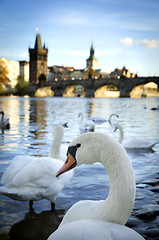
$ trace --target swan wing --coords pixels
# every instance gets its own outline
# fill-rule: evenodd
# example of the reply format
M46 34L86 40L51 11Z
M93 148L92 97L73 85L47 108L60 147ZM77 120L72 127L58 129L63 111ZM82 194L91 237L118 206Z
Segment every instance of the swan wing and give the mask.
M139 139L135 139L133 140L125 141L123 142L123 146L128 149L152 149L159 141Z
M102 123L107 121L104 117L96 115L93 116L89 118L89 119L93 121L95 123Z
M14 159L12 164L8 168L4 174L3 183L7 183L4 186L0 187L0 193L4 195L8 196L16 200L37 200L45 198L54 201L59 193L73 176L73 171L69 172L64 175L57 178L56 174L60 167L62 167L63 163L61 160L44 157L45 158L26 156L26 157L20 156ZM20 164L24 159L25 165ZM12 174L11 178L9 178L9 174ZM13 170L15 173L9 172Z
M30 156L24 156L20 155L15 157L14 157L11 163L6 170L3 175L1 181L4 184L11 184L13 180L16 175L20 171L24 168L27 167L27 166L30 162L34 160L34 158Z

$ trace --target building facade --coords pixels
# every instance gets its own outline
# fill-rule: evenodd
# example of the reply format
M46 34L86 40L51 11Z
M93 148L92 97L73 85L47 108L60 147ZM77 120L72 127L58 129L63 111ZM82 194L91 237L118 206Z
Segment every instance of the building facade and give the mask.
M95 50L94 52L93 42L90 49L90 56L87 60L86 58L86 68L87 68L90 69L88 68L97 69L98 67L98 61L95 57L94 54Z
M6 68L7 72L7 83L5 87L8 88L14 89L17 83L17 79L20 74L20 68L19 61L11 61L4 57L3 56L0 60L1 64L4 64L2 65Z
M19 61L20 69L20 76L24 76L24 79L27 83L29 80L29 62L27 61Z
M47 81L48 77L47 60L48 49L45 47L45 43L42 48L42 46L41 35L39 34L36 35L35 45L33 49L29 48L30 64L30 73L29 80L30 84L39 84L44 81Z

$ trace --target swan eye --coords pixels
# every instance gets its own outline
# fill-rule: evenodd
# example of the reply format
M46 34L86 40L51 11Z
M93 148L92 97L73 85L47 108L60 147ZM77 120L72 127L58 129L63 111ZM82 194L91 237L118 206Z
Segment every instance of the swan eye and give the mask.
M78 143L79 144L77 144L74 146L72 146L68 147L67 155L68 157L68 154L71 154L76 160L75 156L77 151L77 149L82 145ZM67 161L67 160L66 159L66 161Z
M78 143L76 146L78 148L82 145Z

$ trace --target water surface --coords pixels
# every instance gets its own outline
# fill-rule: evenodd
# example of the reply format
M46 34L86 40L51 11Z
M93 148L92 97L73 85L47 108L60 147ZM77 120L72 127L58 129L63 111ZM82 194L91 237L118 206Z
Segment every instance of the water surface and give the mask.
M53 111L56 111L57 119L63 118L68 120L68 128L65 128L65 133L63 141L66 145L77 136L80 135L78 113L82 112L86 118L95 115L100 115L108 119L111 113L115 113L119 115L120 123L124 129L125 139L135 139L139 138L148 139L159 139L159 111L152 111L151 108L159 106L159 98L144 98L140 99L118 98L113 99L63 98L34 98L12 97L0 97L0 110L3 110L10 120L11 129L0 133L0 178L12 160L15 155L48 156L52 139L53 127ZM4 196L0 196L0 238L3 239L1 234L9 234L10 239L46 239L58 226L65 212L76 202L83 199L92 199L96 200L105 199L109 190L109 180L105 170L100 164L90 165L85 165L75 169L75 174L71 181L59 195L56 201L56 212L50 213L50 203L46 200L39 201L34 203L34 211L29 212L28 202L23 202L15 201ZM140 151L128 151L134 170L136 180L137 188L136 200L132 214L128 222L130 226L149 239L155 239L158 227L158 188L159 144L150 152ZM95 131L107 133L117 140L119 139L119 132L114 132L114 129L107 122L100 125L96 125ZM149 214L147 218L143 214ZM149 235L144 234L149 233Z

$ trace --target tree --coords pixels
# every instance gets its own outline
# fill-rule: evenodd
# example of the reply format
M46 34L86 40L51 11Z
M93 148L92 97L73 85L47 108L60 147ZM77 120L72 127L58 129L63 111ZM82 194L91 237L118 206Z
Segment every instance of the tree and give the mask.
M16 90L17 95L23 96L28 94L29 88L29 82L27 82L24 80L24 76L23 75L19 75L17 79Z
M5 85L7 82L7 76L8 72L7 68L6 68L4 63L1 61L0 62L0 93L4 92L3 91L3 89Z

